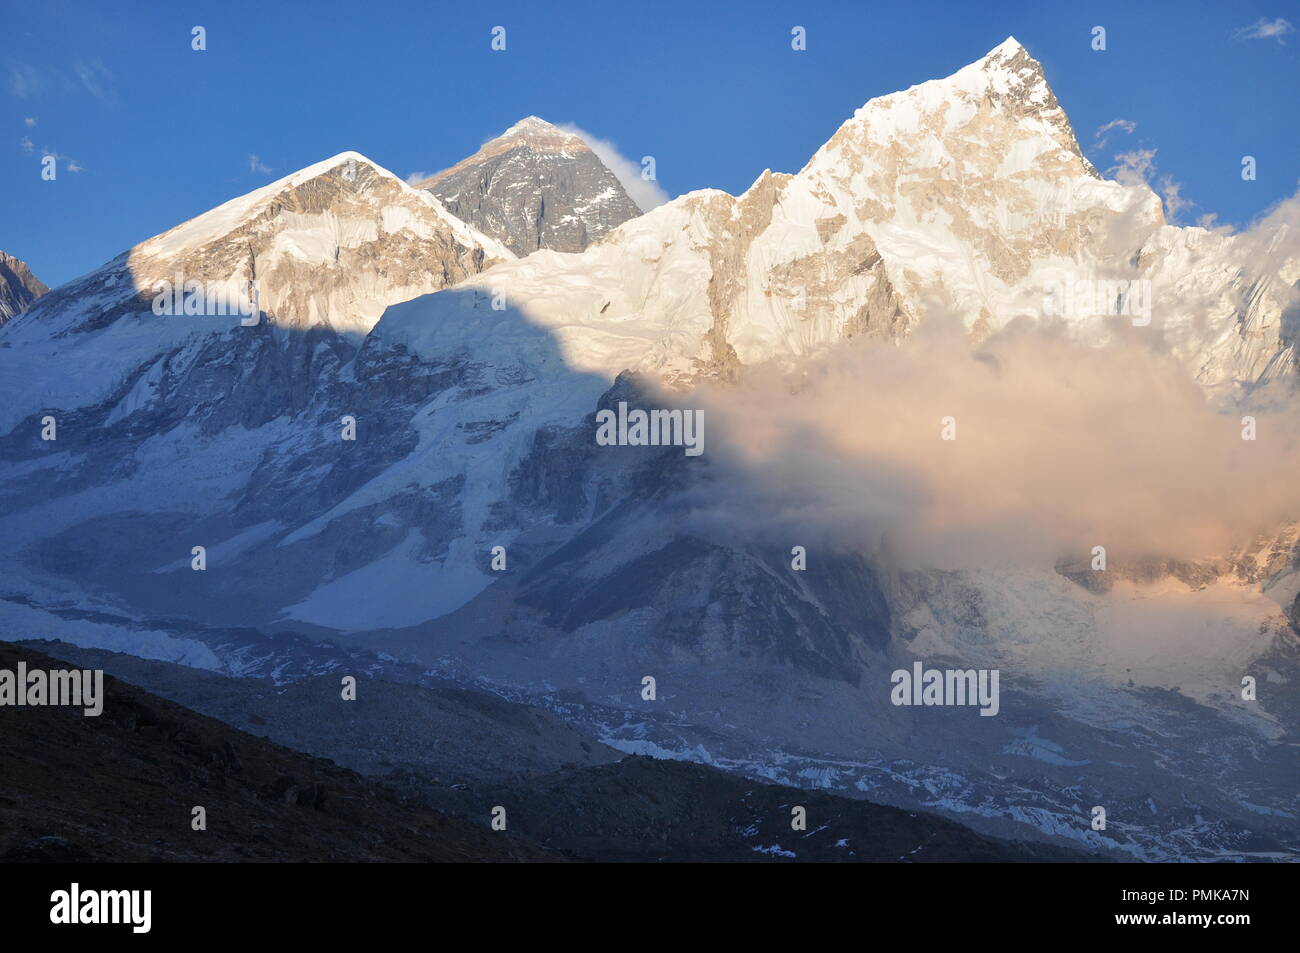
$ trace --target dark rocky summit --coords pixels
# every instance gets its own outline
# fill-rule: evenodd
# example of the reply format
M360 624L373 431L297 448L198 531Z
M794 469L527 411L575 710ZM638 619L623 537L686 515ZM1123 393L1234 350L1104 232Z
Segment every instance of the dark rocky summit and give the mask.
M527 117L456 165L415 185L434 193L452 213L522 256L541 249L578 253L613 228L642 213L613 174L580 137L564 131L536 117Z

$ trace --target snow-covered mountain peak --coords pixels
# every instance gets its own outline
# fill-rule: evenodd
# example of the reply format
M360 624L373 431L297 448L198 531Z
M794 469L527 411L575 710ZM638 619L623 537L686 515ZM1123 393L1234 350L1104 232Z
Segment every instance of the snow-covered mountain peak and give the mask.
M124 252L100 268L45 295L0 328L0 346L12 348L13 360L29 360L44 375L38 383L0 376L0 430L36 410L75 406L102 398L151 367L157 375L179 354L230 353L229 333L246 344L250 325L270 324L293 331L322 330L358 335L367 333L388 306L445 288L513 255L507 248L451 215L434 195L415 189L359 153L345 151L220 205ZM68 376L63 369L72 362L97 374Z
M510 127L503 135L509 135L535 129L542 130L555 128L552 124L535 115L529 115L520 120Z
M1003 74L1009 84L1035 89L1047 85L1041 65L1013 35L1009 37L970 66L979 68L988 74Z
M1019 126L1020 133L1046 135L1062 151L1072 154L1074 169L1097 178L1097 173L1082 155L1070 123L1048 83L1040 64L1013 38L1009 38L980 59L944 78L931 80L894 93L874 98L859 108L825 148L833 147L838 139L856 139L864 145L887 146L893 134L929 133L933 138L948 139L961 135L982 146L997 146L1008 137L1000 127L1009 121ZM930 156L916 156L919 165ZM1035 155L1016 158L1039 158Z
M1013 35L1009 35L1008 37L990 51L980 62L988 61L997 57L1013 57L1022 52L1026 52L1025 48Z
M575 134L560 128L536 116L528 116L511 126L492 142L510 139L526 139L533 148L546 149L562 149L568 151L588 151L589 147L583 139Z
M1056 102L1040 63L1013 37L1009 37L983 57L946 78L933 81L972 93L985 93L1006 98L1013 97L1027 107L1042 106Z
M421 190L411 188L391 172L357 152L347 151L313 164L189 220L133 248L132 258L170 258L190 254L212 243L224 240L255 222L328 213L338 217L369 211L384 205L398 205L439 218L463 244L481 244L491 258L511 257L492 241L472 231Z
M527 116L514 124L497 136L484 142L476 152L450 167L415 184L416 188L439 192L441 182L448 180L457 180L465 170L479 167L492 158L520 149L543 153L558 153L571 157L591 151L583 139L536 116Z

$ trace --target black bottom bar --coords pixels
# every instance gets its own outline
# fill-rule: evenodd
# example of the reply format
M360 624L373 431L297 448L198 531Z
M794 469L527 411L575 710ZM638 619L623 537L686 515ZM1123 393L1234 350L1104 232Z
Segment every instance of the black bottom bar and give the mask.
M409 932L448 940L468 929L499 936L513 930L570 928L577 938L603 924L623 922L630 936L650 931L666 939L703 919L735 936L752 932L768 940L788 929L794 937L825 929L875 937L904 925L926 941L949 937L968 940L1042 930L1041 936L1139 935L1169 938L1178 945L1195 936L1222 942L1279 930L1294 920L1282 905L1293 896L1294 870L1287 865L799 865L728 865L618 865L614 870L582 865L513 866L323 865L213 865L7 866L1 905L5 936L76 934L78 939L144 941L283 938L299 941L377 938ZM119 924L51 923L51 913L69 920L75 882L79 916L119 918ZM134 932L144 921L143 893L102 895L99 891L148 891L148 932Z

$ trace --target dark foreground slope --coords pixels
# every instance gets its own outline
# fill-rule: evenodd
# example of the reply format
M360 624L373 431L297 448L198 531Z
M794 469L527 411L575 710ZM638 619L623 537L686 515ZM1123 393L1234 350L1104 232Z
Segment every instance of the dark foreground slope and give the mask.
M576 766L530 780L525 786L472 786L428 798L438 809L454 812L459 804L490 802L509 806L512 831L577 859L620 861L637 860L703 861L928 862L989 862L1086 861L1100 858L1059 847L993 839L935 815L904 810L821 792L761 783L697 763L632 756L612 765ZM792 828L794 807L807 811L804 830Z
M106 701L100 717L86 717L78 707L0 707L0 862L45 861L494 861L544 859L550 855L474 824L403 803L387 789L333 763L284 748L105 676ZM14 670L21 660L31 669L69 668L67 663L0 641L0 668ZM191 830L191 810L198 804L207 810L207 831Z
M450 786L477 781L507 782L574 764L603 763L624 757L622 753L597 742L543 709L509 701L497 695L442 683L413 684L396 681L399 673L391 670L386 677L372 677L361 662L326 675L297 678L283 685L266 678L233 677L191 667L57 641L31 640L21 644L85 668L98 668L125 681L260 738L340 764L363 775L380 778L395 772L414 774L430 782ZM359 675L355 701L340 701L340 675L353 672Z
M483 693L361 679L357 701L339 706L337 678L312 678L278 688L265 679L231 678L190 668L61 643L41 643L73 665L100 668L278 742L348 765L402 795L402 799L476 825L484 823L496 805L506 808L509 832L490 835L502 844L540 844L568 859L618 861L870 861L899 862L1081 860L1087 856L1053 846L1015 843L984 836L942 818L829 794L761 783L707 765L622 755L592 739L587 739L543 711ZM792 829L792 807L806 808L806 829ZM229 734L285 751L230 729ZM110 763L98 770L114 774Z

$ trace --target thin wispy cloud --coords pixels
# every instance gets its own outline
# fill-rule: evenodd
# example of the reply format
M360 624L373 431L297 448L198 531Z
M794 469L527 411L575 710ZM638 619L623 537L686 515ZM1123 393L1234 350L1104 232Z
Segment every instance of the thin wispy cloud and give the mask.
M409 185L414 186L432 176L435 173L424 171L415 171L408 174L405 178L405 182Z
M37 123L37 119L33 117L24 117L24 124L29 128L34 127Z
M1123 185L1147 185L1149 177L1155 168L1155 158L1157 150L1137 148L1128 152L1115 155L1116 165L1107 170L1107 174L1111 175Z
M1137 123L1133 121L1124 119L1114 119L1098 128L1095 134L1093 149L1103 149L1108 143L1111 135L1115 130L1119 130L1125 134L1131 134L1136 129Z
M7 73L6 87L9 95L22 100L37 100L52 96L83 92L108 105L116 105L118 101L116 77L99 58L78 58L70 69L39 67L27 62L15 60L4 60L4 69ZM36 125L36 117L28 117L24 120L29 127Z
M1182 185L1169 174L1157 175L1156 149L1136 148L1130 151L1115 155L1116 165L1107 170L1107 174L1112 176L1119 183L1128 186L1144 186L1158 193L1163 200L1167 217L1171 223L1177 223L1183 214L1196 207L1196 202L1181 196Z
M52 89L53 84L50 76L44 71L28 63L17 61L10 61L5 64L9 74L7 88L10 95L20 99L33 99L43 96Z
M24 153L30 154L34 152L34 145L30 137L25 136L18 142Z
M113 75L98 58L94 59L78 59L74 65L74 71L83 88L96 98L107 103L116 103L116 94Z
M86 170L75 158L58 153L44 146L41 150L42 156L47 157L52 157L60 164L63 170L73 173L80 173Z
M572 124L562 124L557 127L582 139L597 157L613 174L636 205L644 212L668 202L670 197L657 181L642 178L642 165L622 155L612 141L599 138Z
M269 174L273 171L269 166L262 162L260 156L253 154L248 154L249 170L251 174Z
M1279 17L1272 20L1262 17L1253 24L1237 29L1232 36L1237 39L1275 39L1280 45L1285 45L1285 37L1294 33L1296 28L1286 19Z
M1196 203L1181 196L1181 183L1176 182L1172 177L1165 175L1159 180L1159 191L1165 204L1166 209L1171 220L1180 218L1182 213L1195 207Z

